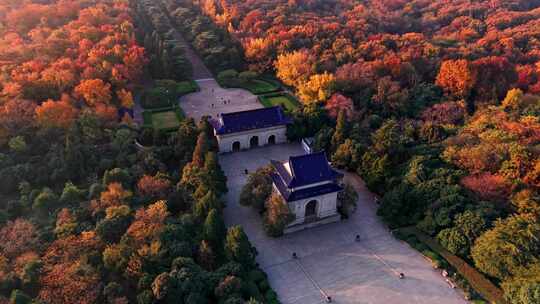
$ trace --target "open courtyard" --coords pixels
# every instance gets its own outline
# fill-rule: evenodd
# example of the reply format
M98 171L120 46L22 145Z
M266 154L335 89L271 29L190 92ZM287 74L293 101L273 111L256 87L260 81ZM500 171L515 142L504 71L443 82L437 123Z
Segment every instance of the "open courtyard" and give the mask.
M255 95L244 89L229 89L221 88L217 82L213 79L196 80L201 90L200 91L186 95L180 98L180 105L186 115L193 118L198 122L204 116L208 116L217 117L217 114L241 111L251 110L263 107Z
M227 225L242 225L259 254L257 260L268 275L271 284L284 304L311 304L326 303L325 296L332 296L333 303L348 304L379 303L383 304L426 303L450 304L455 303L466 303L458 290L449 288L439 271L433 269L428 261L406 244L394 238L376 215L376 207L373 196L356 175L346 174L345 180L353 185L359 194L359 198L357 212L348 220L294 233L278 238L271 238L265 235L260 217L257 212L238 204L240 191L246 181L245 168L251 172L269 163L271 159L280 160L305 153L297 143L271 146L220 156L220 163L228 178L227 206L224 212ZM399 273L405 273L405 279L399 279ZM360 242L355 240L356 234L360 235ZM298 259L292 259L293 252L297 254Z

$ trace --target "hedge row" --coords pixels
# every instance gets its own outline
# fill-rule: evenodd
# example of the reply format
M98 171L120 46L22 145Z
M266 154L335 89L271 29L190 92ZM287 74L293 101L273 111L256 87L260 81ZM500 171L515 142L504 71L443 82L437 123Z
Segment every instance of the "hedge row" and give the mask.
M414 227L410 227L406 228L403 228L399 230L401 234L406 234L413 235L417 238L424 244L428 246L439 255L441 256L463 276L474 289L477 292L491 303L502 304L506 304L502 290L497 287L483 275L458 256L451 253L440 245L437 241L423 233Z

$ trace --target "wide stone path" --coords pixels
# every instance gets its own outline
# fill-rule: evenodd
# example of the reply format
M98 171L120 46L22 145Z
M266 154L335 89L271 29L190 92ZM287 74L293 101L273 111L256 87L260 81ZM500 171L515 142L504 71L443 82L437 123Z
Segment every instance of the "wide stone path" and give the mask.
M228 178L229 192L226 197L227 203L224 214L227 225L242 225L251 241L256 247L259 253L257 260L269 276L269 281L284 304L315 304L324 303L327 295L332 297L332 303L349 304L385 304L432 303L443 304L466 303L459 291L450 288L439 273L416 251L394 238L376 215L376 206L373 202L373 196L365 187L360 178L355 175L346 174L345 179L359 192L358 211L348 220L295 233L276 239L267 237L263 232L260 216L251 209L238 204L239 194L246 180L244 169L251 171L268 164L271 159L281 160L293 155L299 155L304 153L299 144L287 144L260 148L252 150L220 156L220 163ZM292 259L292 252L297 252L299 259ZM404 279L397 278L400 271L406 275ZM356 242L354 237L360 234L360 241Z

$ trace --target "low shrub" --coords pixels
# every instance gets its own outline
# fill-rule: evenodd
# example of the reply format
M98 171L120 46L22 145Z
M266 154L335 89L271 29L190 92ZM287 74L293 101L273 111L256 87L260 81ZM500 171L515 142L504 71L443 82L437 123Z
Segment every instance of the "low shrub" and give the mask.
M252 270L248 275L249 279L254 282L259 283L266 279L267 277L267 276L263 271L256 269L257 270Z
M173 80L165 79L155 81L156 87L148 90L143 94L141 101L141 106L146 109L154 109L174 106L177 102L179 97L199 90L198 84L194 81L187 81L177 82Z
M270 289L270 286L268 281L265 277L265 279L258 283L258 284L260 291L264 293Z
M267 302L279 301L278 300L278 298L276 292L272 290L268 290L265 294L265 298Z

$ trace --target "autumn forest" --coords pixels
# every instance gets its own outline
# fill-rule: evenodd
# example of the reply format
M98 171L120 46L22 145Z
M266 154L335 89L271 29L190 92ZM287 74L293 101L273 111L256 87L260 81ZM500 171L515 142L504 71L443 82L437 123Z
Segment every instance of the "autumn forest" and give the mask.
M0 0L0 303L20 304L107 303L209 303L232 304L280 303L255 257L257 253L240 226L226 227L222 217L227 180L219 164L216 140L209 120L194 121L173 107L179 122L166 130L151 127L137 119L141 107L159 111L187 92L198 90L192 78L193 69L181 43L188 43L219 81L237 75L244 79L264 79L278 84L298 100L299 107L286 111L294 120L286 132L290 142L313 136L315 149L324 150L334 167L358 174L379 199L378 215L395 234L445 267L455 267L467 297L478 300L499 299L497 303L528 304L540 303L540 0ZM492 294L468 279L468 274L420 243L418 235L425 236L486 278L501 294Z

